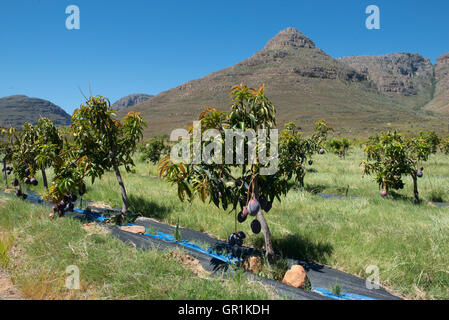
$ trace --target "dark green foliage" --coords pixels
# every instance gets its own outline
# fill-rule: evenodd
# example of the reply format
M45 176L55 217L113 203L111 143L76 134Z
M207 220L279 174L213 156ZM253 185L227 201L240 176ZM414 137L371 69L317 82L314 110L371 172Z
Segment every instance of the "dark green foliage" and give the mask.
M340 156L345 157L349 148L350 148L350 142L346 137L340 138L342 139L333 138L327 143L328 149L332 150L334 153L339 155Z
M142 145L139 149L140 153L141 151L140 161L147 161L151 162L155 164L160 161L161 157L169 151L169 148L162 136L158 136L152 138L148 144Z
M445 137L447 138L441 140L440 149L440 151L447 155L449 154L449 136Z

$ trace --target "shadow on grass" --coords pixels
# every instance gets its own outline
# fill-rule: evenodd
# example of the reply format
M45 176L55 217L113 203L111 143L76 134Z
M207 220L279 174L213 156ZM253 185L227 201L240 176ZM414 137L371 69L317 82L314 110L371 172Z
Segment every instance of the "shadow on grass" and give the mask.
M164 218L167 214L171 212L171 208L164 206L162 206L153 201L146 199L141 196L129 195L129 209L136 214L140 214L145 217L158 218Z
M413 203L414 201L414 199L412 197L401 194L393 190L389 190L389 195L387 196L395 200L400 200L405 202L409 202Z
M328 243L315 243L306 238L296 235L288 235L288 236L280 238L275 237L272 239L275 252L283 256L296 259L309 261L313 260L325 264L333 251L332 245ZM258 248L262 248L264 245L264 238L259 237L254 245Z
M323 192L327 187L327 186L320 184L308 184L305 186L305 190L313 194L317 194Z

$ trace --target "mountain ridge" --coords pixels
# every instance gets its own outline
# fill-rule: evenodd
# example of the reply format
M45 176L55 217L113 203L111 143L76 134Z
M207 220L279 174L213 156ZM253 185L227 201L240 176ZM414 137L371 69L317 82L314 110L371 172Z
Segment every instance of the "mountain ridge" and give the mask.
M119 99L115 102L112 105L113 108L118 111L131 107L139 103L140 103L144 102L153 97L153 95L139 93L137 94L131 94L126 96Z
M47 100L27 96L18 94L18 95L7 96L0 99L0 126L5 127L11 126L20 129L25 121L35 124L40 116L46 117L55 122L56 126L66 126L70 124L71 116L62 109L62 108Z
M223 110L229 110L231 102L229 91L233 85L243 82L252 87L259 87L263 82L266 86L266 94L273 102L277 108L278 128L288 121L295 121L306 131L313 129L313 122L322 119L327 119L336 130L337 134L354 134L366 136L373 132L394 127L398 129L411 132L417 129L434 129L442 131L448 128L440 119L432 114L432 109L422 108L430 102L432 90L433 67L429 60L418 54L398 53L370 59L360 63L348 57L337 59L331 57L315 45L313 41L294 28L286 28L270 39L263 48L252 56L232 66L211 73L199 79L192 80L157 95L150 100L136 105L133 110L140 112L149 124L146 135L168 133L175 128L182 128L196 119L204 105L211 105ZM361 69L359 64L365 64L368 70ZM387 72L390 66L392 73Z

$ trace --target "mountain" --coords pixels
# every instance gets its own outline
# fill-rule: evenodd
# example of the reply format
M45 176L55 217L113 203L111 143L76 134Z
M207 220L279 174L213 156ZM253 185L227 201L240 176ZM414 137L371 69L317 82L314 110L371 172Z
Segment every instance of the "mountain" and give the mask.
M131 94L118 100L112 105L113 109L117 110L118 111L125 109L148 100L149 99L153 97L153 95L143 94Z
M366 78L373 82L380 93L396 93L405 96L409 96L423 94L429 95L433 77L433 66L429 59L425 58L419 54L405 53L395 53L391 54L378 56L360 56L340 58L339 60L354 68L358 72L366 75Z
M425 107L425 109L446 115L449 115L449 53L446 53L438 58L436 62L435 69L435 77L433 83L433 98Z
M210 74L200 79L191 81L157 95L151 99L134 106L133 110L140 112L149 124L145 135L167 133L176 128L183 128L197 118L204 105L214 106L222 110L229 110L231 103L229 92L232 86L243 82L252 87L258 87L265 82L267 95L276 106L278 127L282 127L286 121L294 121L306 132L312 130L314 121L325 118L334 128L337 135L365 137L373 132L393 127L406 132L414 132L418 129L446 130L447 126L441 117L435 116L429 111L422 110L431 99L433 92L433 67L429 60L416 54L395 54L377 57L354 57L334 59L318 48L312 40L294 28L287 28L268 41L265 47L248 59L228 68Z
M4 127L8 127L12 126L20 129L25 121L35 124L40 116L46 117L54 121L57 126L65 126L70 124L71 116L65 112L62 108L46 100L35 98L31 98L24 95L14 95L0 98L0 126Z

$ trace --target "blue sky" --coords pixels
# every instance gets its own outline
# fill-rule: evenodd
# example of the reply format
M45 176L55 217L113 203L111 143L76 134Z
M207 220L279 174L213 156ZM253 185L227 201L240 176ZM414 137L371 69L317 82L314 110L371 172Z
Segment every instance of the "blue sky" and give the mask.
M155 94L229 66L249 57L264 46L268 40L287 27L295 27L313 40L316 45L333 57L367 54L372 55L396 52L416 52L435 61L437 57L449 51L449 0L408 0L280 1L209 1L93 0L17 0L11 1L1 0L0 5L0 97L16 94L23 94L52 101L70 113L84 101L78 87L88 94L90 85L94 94L106 95L112 101L131 93ZM365 26L367 5L376 5L380 8L381 30L368 30ZM80 30L67 30L65 8L71 4L80 7Z

